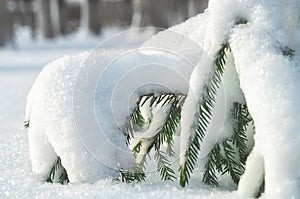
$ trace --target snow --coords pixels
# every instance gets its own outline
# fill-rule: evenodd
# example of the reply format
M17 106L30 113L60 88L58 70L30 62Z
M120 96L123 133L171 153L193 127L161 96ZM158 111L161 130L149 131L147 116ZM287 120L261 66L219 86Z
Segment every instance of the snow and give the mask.
M299 193L300 178L299 173L299 157L294 153L299 150L299 100L300 95L299 90L300 80L299 61L299 15L296 10L299 10L300 1L226 1L218 1L210 0L208 11L209 15L203 46L209 55L213 55L224 41L229 40L232 51L235 66L240 82L240 86L245 96L249 110L254 120L255 126L254 148L246 164L246 173L242 178L238 189L240 194L245 197L253 196L260 186L253 187L253 182L261 182L263 174L265 178L265 192L262 197L271 198L280 198L297 197ZM202 87L198 67L196 67L191 77L189 94L183 108L181 121L183 140L181 148L185 151L194 125L193 118L196 113L195 109L200 95ZM282 49L288 47L296 51L296 55L292 58L283 55ZM235 25L241 18L246 19L250 22L246 24ZM217 139L213 139L209 142L213 144Z
M299 150L300 108L299 100L300 70L299 10L300 0L283 0L210 0L207 12L190 19L186 22L154 36L145 42L131 32L130 37L115 36L111 43L106 41L88 54L67 55L48 64L42 71L35 82L28 97L26 116L31 121L28 135L19 127L22 120L25 97L42 64L60 54L42 45L31 52L23 50L15 51L7 49L1 49L0 78L2 82L0 89L2 106L0 111L7 114L0 117L1 125L0 130L0 146L3 155L0 160L2 173L0 177L0 197L71 197L132 197L151 198L159 195L169 198L240 198L251 197L258 189L264 174L265 180L265 191L262 198L299 198L300 175L299 168L300 160L297 154ZM144 94L171 91L188 95L182 111L180 147L184 152L193 133L198 102L201 98L202 89L210 72L211 57L227 39L232 51L229 56L224 76L224 82L216 99L215 119L211 123L200 157L199 164L187 188L183 189L179 188L178 182L160 182L158 174L151 172L147 173L147 181L140 183L126 184L115 181L117 168L131 168L134 159L126 147L122 130L135 104L137 97ZM225 177L221 179L219 188L212 188L201 183L201 165L205 160L206 153L214 143L230 136L228 132L232 127L228 125L230 105L233 101L243 102L245 99L255 124L254 147L246 163L245 173L242 177L237 191L233 191L236 187ZM62 162L68 172L71 183L66 186L49 184L42 182L57 155L61 156ZM164 116L159 110L153 124L144 135L148 136L155 132ZM281 50L287 47L296 51L293 57L284 56ZM248 24L235 24L241 19L248 19ZM127 41L124 48L115 45ZM40 59L35 59L38 51L42 53ZM68 54L68 50L61 49L61 53ZM108 50L109 46L117 48ZM74 46L68 49L74 51Z
M28 148L27 130L23 129L22 125L24 118L24 108L26 104L26 96L30 89L39 71L26 70L16 71L0 71L0 97L2 105L0 108L2 113L0 119L2 125L0 127L0 149L1 153L0 160L0 198L81 198L85 197L92 198L151 198L155 197L178 198L186 197L187 198L196 198L200 196L204 198L232 198L232 193L208 187L195 180L192 186L187 189L183 189L178 186L177 182L172 182L166 183L160 181L158 175L150 174L146 182L135 184L129 184L113 181L109 179L104 179L92 184L85 183L81 184L70 184L66 186L55 184L44 183L37 179L31 173L31 165Z
M131 197L144 198L162 196L169 198L180 198L185 197L188 193L188 198L194 198L201 195L207 198L223 198L224 194L230 198L232 194L218 189L210 188L196 181L189 189L181 189L176 182L165 183L160 181L158 176L154 173L150 173L146 182L135 184L127 184L109 179L102 179L93 184L84 183L78 184L70 184L66 186L45 183L31 172L32 166L30 159L28 137L28 132L22 126L24 119L24 109L26 105L26 97L28 93L43 65L52 60L62 56L62 55L76 53L84 49L88 50L93 47L92 43L97 44L99 40L90 39L77 45L78 39L74 38L68 38L66 42L62 39L51 41L38 40L34 43L29 43L26 30L21 34L25 37L23 39L18 36L17 40L26 42L22 44L18 43L19 49L15 50L5 48L1 50L0 54L1 58L0 67L0 100L2 104L0 107L1 112L0 119L1 123L0 132L0 149L1 153L0 164L0 198L7 198L84 198L82 197L97 198L101 197L108 198L133 198ZM133 33L135 34L129 36L129 41L123 39L122 42L126 47L130 46L134 43L139 43L144 40L147 36ZM108 41L106 46L111 47L120 41ZM115 38L121 38L119 35L114 35ZM198 188L203 185L203 189ZM56 44L59 48L55 49Z
M151 198L155 197L176 198L196 198L200 196L203 198L232 198L233 194L229 192L218 189L212 188L200 183L196 179L188 189L183 189L179 187L177 182L163 182L159 180L159 176L150 173L146 182L141 183L129 184L119 182L108 179L100 180L93 184L86 183L80 184L70 184L66 186L55 184L43 183L31 174L31 165L28 148L27 130L23 129L22 125L24 118L24 108L26 104L26 96L30 89L39 71L26 70L16 71L0 71L0 97L2 105L0 108L2 113L0 119L2 125L0 127L0 149L1 153L0 160L0 198L81 198L85 197L92 198Z
M249 109L254 119L256 128L254 153L258 153L263 156L265 168L266 192L267 196L287 197L294 196L299 193L299 166L300 161L299 157L293 155L293 152L299 150L299 137L298 133L300 128L299 121L300 117L299 112L299 98L300 94L299 89L300 82L299 61L283 56L278 48L278 42L282 45L288 45L286 41L282 41L286 33L277 27L277 21L269 20L271 24L269 26L261 27L261 21L265 21L265 17L269 18L273 13L266 13L265 8L259 7L256 11L256 15L263 11L266 15L254 22L251 29L242 26L235 29L232 35L232 48L234 55L239 58L235 59L241 81L241 85L246 97ZM273 32L273 38L263 33L265 32ZM251 167L252 172L256 172L256 168ZM244 38L248 37L251 41Z
M64 166L69 174L70 182L88 182L92 183L108 176L115 177L119 168L127 169L132 167L129 160L133 158L131 153L125 145L125 138L122 132L130 112L134 109L138 96L153 92L170 92L181 93L186 90L189 73L180 72L192 67L184 60L180 60L172 55L167 56L157 55L149 55L139 52L148 50L140 49L136 50L126 49L122 50L109 50L97 52L96 50L90 54L78 54L74 56L66 56L50 63L42 70L29 93L26 114L26 121L30 120L29 136L30 152L34 172L45 177L56 156L60 157ZM164 78L168 72L170 78ZM175 83L172 78L178 79Z
M144 94L161 92L166 93L172 92L179 93L187 93L189 76L198 60L198 55L202 51L196 43L184 35L175 32L167 35L171 41L176 41L172 44L175 48L180 41L183 47L172 49L171 42L164 45L155 41L164 40L164 33L153 38L154 42L148 41L137 48L103 50L106 40L89 54L79 54L72 56L66 56L50 63L41 71L28 96L25 121L30 121L29 135L30 151L33 172L45 179L48 172L57 155L61 158L63 164L69 174L69 178L72 183L85 182L93 183L100 179L108 177L116 178L118 169L131 169L133 165L133 156L125 145L124 128L130 114L136 105L137 98ZM185 23L181 29L188 27Z

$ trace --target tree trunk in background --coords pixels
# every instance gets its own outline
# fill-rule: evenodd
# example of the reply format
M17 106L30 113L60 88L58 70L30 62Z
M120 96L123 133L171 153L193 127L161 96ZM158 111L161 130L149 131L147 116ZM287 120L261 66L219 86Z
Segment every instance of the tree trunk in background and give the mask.
M80 28L82 32L95 34L96 35L100 34L101 30L101 23L99 17L99 10L100 2L97 0L87 0L85 1L81 1L81 12L80 16L81 20L80 24Z
M7 1L5 0L0 0L0 46L4 45L7 42L13 42L12 40L13 34L11 20L11 16L8 10L7 9Z
M39 5L39 18L42 31L44 37L48 38L52 38L55 36L52 27L51 13L50 6L50 0L40 0L38 1Z
M66 22L67 24L66 19L67 19L66 14L66 5L65 0L57 0L58 2L58 6L59 22L60 32L63 36L64 35L67 33L66 26Z
M101 30L101 24L99 18L99 9L100 1L96 0L88 0L88 25L90 32L91 32L96 35L100 34Z
M208 0L189 0L188 3L188 9L189 17L194 16L197 14L202 12L207 8L208 4Z
M168 8L165 8L167 15L166 17L169 17L168 21L168 25L171 26L175 25L184 21L187 19L189 14L188 15L189 10L188 5L188 0L183 0L179 1L177 0L168 0Z
M141 0L132 0L133 14L131 23L131 27L133 28L137 28L141 27L142 13L142 4Z
M176 7L176 12L178 9L178 13L180 13L181 19L180 18L181 22L184 21L188 19L189 17L189 11L188 4L188 0L182 1L178 1L174 0L177 2L174 2L174 3ZM176 22L176 24L179 23L181 23L179 22L180 21Z
M60 23L61 18L60 20L59 7L59 0L50 0L50 12L51 16L52 28L54 36L60 35L61 34Z
M36 11L34 7L34 0L29 0L29 6L28 4L29 8L28 10L29 14L28 13L29 17L29 25L31 28L31 35L32 39L36 39L36 31L37 29L36 24L37 26L36 21Z
M83 32L87 33L89 32L89 28L88 26L89 22L88 5L88 1L81 1L80 4L80 28L79 26L80 32Z
M152 26L160 28L167 28L168 26L167 12L166 9L168 9L168 0L163 0L157 1L154 3L151 1L147 1L143 0L142 2L141 0L142 6L142 19L141 26L143 27Z

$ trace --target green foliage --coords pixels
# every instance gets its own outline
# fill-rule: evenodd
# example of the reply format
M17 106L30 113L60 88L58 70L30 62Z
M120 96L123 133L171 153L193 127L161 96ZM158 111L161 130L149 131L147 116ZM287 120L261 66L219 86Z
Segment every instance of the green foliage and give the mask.
M216 173L216 169L218 172L222 172L223 170L222 165L222 161L223 157L222 157L220 148L219 144L216 144L208 156L209 158L205 166L205 170L202 181L206 183L207 184L215 186L218 185L218 184Z
M208 156L208 161L205 166L205 170L203 178L203 182L210 185L217 186L218 182L216 172L218 172L222 174L229 173L233 181L238 184L240 177L243 173L245 169L245 163L247 156L247 140L246 133L248 124L253 121L249 114L247 106L239 103L235 102L232 108L232 114L231 116L232 120L233 132L232 137L225 140L221 143L216 143L214 147Z
M265 190L265 180L263 180L257 193L256 194L255 198L259 198L261 195Z
M292 49L287 46L283 46L285 47L280 47L280 49L283 55L287 57L293 57L295 53L295 50Z
M138 172L131 172L120 169L119 171L120 177L122 182L131 183L135 181L138 182L144 181L146 179L146 175L142 171Z
M50 173L47 179L47 182L52 183L68 184L69 182L69 181L68 177L67 172L61 163L61 161L60 157L57 157L51 170L50 169Z
M24 128L29 128L30 124L30 120L26 121L24 121Z
M232 136L216 143L208 154L202 181L207 184L217 186L218 182L217 172L222 175L228 173L237 185L244 171L246 159L248 155L247 141L247 127L252 123L254 127L254 123L250 115L246 104L241 104L233 101L231 113ZM136 157L142 154L141 162L138 168L143 168L146 155L154 148L155 154L154 159L157 163L157 169L161 176L162 180L172 180L176 179L174 170L171 167L168 157L174 156L173 146L174 144L174 136L181 118L180 115L182 103L186 97L182 95L168 94L157 95L150 94L141 98L137 105L144 105L147 101L150 107L161 106L169 106L164 124L152 137L142 138L136 143L132 150ZM223 44L216 54L211 73L206 84L203 89L202 97L198 107L198 115L196 122L195 134L190 136L190 141L189 146L184 155L185 161L180 166L179 170L180 178L179 183L183 188L188 184L197 162L201 147L201 143L206 135L207 130L213 116L212 114L215 107L216 96L220 87L225 68L227 53L230 49L229 44ZM138 106L137 107L131 118L129 138L128 141L134 137L135 126L149 127L151 124L151 119L145 119L141 114ZM167 147L165 152L160 148L165 143ZM130 181L134 180L137 176L130 175ZM145 122L150 120L150 123Z
M223 163L225 166L223 173L224 173L228 172L235 183L238 184L240 177L243 174L244 170L244 166L242 162L240 162L239 158L237 158L238 155L232 143L232 140L226 140L222 143L224 150L225 156L223 160Z
M141 97L141 99L137 104L143 106L148 100L150 108L157 106L169 106L165 123L157 132L156 134L151 137L143 138L134 146L132 150L135 156L142 155L142 160L139 166L140 168L144 168L145 158L146 154L141 154L141 148L146 146L145 152L146 150L148 154L153 148L155 152L154 159L157 163L157 169L161 176L162 180L172 180L176 179L174 170L171 167L168 157L172 157L175 153L173 149L174 141L173 137L176 132L180 119L181 106L186 96L181 95L169 94L162 94L158 95L154 94L149 94L149 95ZM131 127L137 124L141 124L145 120L144 118L139 121L132 121L133 125L127 130L132 131L127 135L133 135L129 138L129 142L134 136L134 129ZM161 149L163 144L166 144L166 153ZM141 112L138 107L132 115L137 115L137 112ZM136 116L131 118L137 118Z
M165 153L164 152L159 150L155 150L155 153L154 158L157 162L157 169L161 176L161 179L165 181L168 180L172 180L176 179L174 170L170 167L171 165L168 160Z
M242 163L245 164L247 156L248 156L247 151L247 137L246 133L249 123L253 123L253 127L254 126L254 122L249 112L246 104L242 104L238 103L235 102L233 105L232 114L233 134L232 141L234 145L238 148L239 157Z
M194 171L194 167L196 162L198 158L198 154L200 150L200 145L205 135L208 126L212 117L212 111L214 107L215 97L220 86L222 80L222 76L224 72L224 68L226 63L226 50L230 50L228 43L221 45L221 47L217 53L215 59L213 63L212 72L208 82L209 83L205 85L204 90L202 97L202 101L200 102L198 114L198 122L194 138L192 140L188 149L185 154L185 161L180 167L180 184L183 188L187 184L192 172Z

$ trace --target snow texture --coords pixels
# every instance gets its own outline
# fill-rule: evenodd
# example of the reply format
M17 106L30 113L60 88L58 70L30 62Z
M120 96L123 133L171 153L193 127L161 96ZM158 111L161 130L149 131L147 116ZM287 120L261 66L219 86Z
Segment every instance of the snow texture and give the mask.
M230 0L219 1L210 0L208 10L208 22L204 37L204 48L209 55L214 55L222 43L229 41L234 59L234 63L240 82L240 86L244 94L250 113L254 119L255 127L254 148L246 164L246 171L239 185L239 194L249 197L254 196L260 186L253 187L254 182L260 183L264 175L265 181L265 192L262 197L273 198L290 198L299 196L299 187L300 183L299 168L300 161L299 156L294 153L299 150L299 117L300 76L299 65L299 35L300 25L299 9L300 1L282 1ZM199 72L197 66L191 77L189 95L183 108L181 121L183 140L187 142L186 137L190 135L194 127L193 119L196 113L195 109L202 86L196 78ZM187 143L181 142L182 151L186 151ZM248 20L247 24L239 24L241 19ZM212 139L211 145L217 141Z
M24 120L24 108L26 104L26 96L30 89L42 66L47 62L58 57L71 52L78 52L78 48L88 49L85 42L82 46L73 47L74 43L78 42L78 38L68 38L67 42L62 45L69 44L67 48L60 46L58 50L54 48L55 41L44 41L38 44L27 42L26 46L27 50L13 50L5 48L1 49L0 56L0 100L2 105L0 107L0 121L2 125L0 127L0 169L1 173L0 178L0 198L103 198L152 198L156 197L173 198L196 198L200 196L202 198L238 198L235 192L223 191L229 187L224 184L220 189L208 187L200 182L197 178L191 181L191 186L187 189L181 189L176 182L162 182L157 174L153 173L148 173L146 182L135 184L127 184L109 179L102 179L93 184L85 183L76 184L71 183L67 186L42 182L41 179L36 179L36 176L31 174L31 165L27 130L21 127ZM139 39L140 35L135 35L135 43ZM127 40L123 40L121 44L127 45ZM24 42L30 38L23 38ZM18 40L23 41L20 37Z
M185 54L179 51L166 49L162 46L157 46L148 42L138 48L111 50L96 49L89 54L81 54L63 57L48 64L39 75L28 96L28 101L26 111L26 121L30 121L29 135L30 151L33 172L45 179L57 155L61 158L62 164L68 172L70 181L74 183L81 182L88 182L92 183L107 177L117 178L118 169L132 169L134 160L131 153L125 143L124 135L127 121L130 114L136 105L137 98L142 95L152 93L187 93L189 77L194 65L198 60L195 58L198 46L191 40L189 47L193 47L193 53ZM184 38L177 33L168 36L173 39ZM190 40L186 39L183 45ZM167 79L165 74L169 75Z
M31 122L29 130L30 155L34 172L44 177L56 156L60 156L72 182L95 182L109 176L115 178L119 167L130 168L133 159L127 148L122 134L130 113L133 109L137 98L142 95L154 92L170 92L189 94L182 109L180 153L185 152L194 129L198 103L201 99L202 89L207 80L214 55L222 43L229 41L232 52L229 56L220 93L217 97L215 113L217 119L213 120L209 128L209 135L205 140L203 153L218 141L231 135L227 133L233 127L221 125L227 124L231 101L246 101L250 112L254 120L255 126L254 147L246 163L246 170L238 187L238 193L225 193L220 197L252 197L259 187L252 183L260 183L265 177L265 192L262 197L271 198L299 198L300 174L299 169L300 159L297 154L299 150L300 108L299 99L300 73L299 69L300 51L300 31L299 0L211 0L206 13L190 19L186 22L156 35L139 47L121 50L95 51L89 55L85 54L65 57L50 63L39 75L28 97L27 117ZM204 196L211 197L204 190ZM206 53L202 53L202 46Z

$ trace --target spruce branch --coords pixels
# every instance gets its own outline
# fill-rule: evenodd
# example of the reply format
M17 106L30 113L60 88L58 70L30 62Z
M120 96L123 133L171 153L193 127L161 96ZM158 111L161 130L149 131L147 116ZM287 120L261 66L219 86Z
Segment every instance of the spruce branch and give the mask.
M213 63L213 67L211 75L208 80L208 83L204 87L204 91L202 95L202 99L199 106L197 125L195 136L191 140L190 145L185 153L185 159L184 163L180 167L180 184L183 188L187 184L191 174L194 170L194 167L197 160L200 149L200 144L204 137L212 117L212 111L214 107L215 97L220 86L222 79L226 62L226 51L230 49L229 45L230 44L226 43L221 45L220 49L217 52Z
M172 157L175 153L173 149L174 141L174 136L177 130L180 120L181 107L186 96L181 95L169 94L148 94L150 95L140 97L143 100L140 100L138 105L140 104L143 106L148 100L151 108L158 106L162 107L169 106L167 110L167 115L163 126L157 128L157 132L151 137L140 138L140 141L134 146L132 150L136 158L139 157L138 165L140 168L144 168L144 164L146 160L146 156L150 151L153 147L155 151L155 156L154 158L157 162L157 169L161 176L162 180L171 180L176 179L175 173L171 167L167 157L168 156ZM127 133L133 135L128 139L128 143L133 136L134 129L130 127L129 129L132 133ZM166 152L161 151L161 146L165 143L166 145ZM140 111L137 105L136 112ZM131 121L132 123L137 124L137 121ZM137 115L134 112L133 115Z
M30 124L30 120L26 120L28 121L24 121L24 128L29 128Z
M119 169L119 171L120 177L122 182L131 183L135 181L138 182L145 181L146 177L146 174L145 176L144 172L138 170L134 172L130 172L122 169Z
M215 186L219 185L218 184L216 173L216 171L221 172L223 171L222 162L223 157L222 156L219 144L215 144L214 148L213 148L208 157L209 157L208 161L205 166L205 170L202 181L207 184Z
M263 192L264 194L265 188L265 180L263 180L258 191L255 196L255 198L259 198L262 194Z
M235 102L233 105L232 113L233 131L233 135L232 140L233 144L237 147L240 159L243 165L244 164L245 164L247 156L248 156L247 151L247 133L246 135L248 125L250 122L254 122L249 112L246 104L242 104Z
M294 56L295 52L296 51L292 49L287 46L283 46L283 48L281 45L280 49L283 55L283 56L290 57L290 58Z
M167 103L167 104L171 103L171 106L165 123L161 129L160 133L159 131L159 135L158 142L155 144L158 144L158 149L164 143L168 144L167 145L167 149L166 151L168 155L169 156L173 157L175 153L173 149L174 141L174 136L178 127L181 117L181 107L183 102L185 98L185 96L169 96L167 100L168 102L164 102L163 106Z
M59 158L58 156L54 163L52 168L51 169L48 177L46 181L50 183L54 183L67 184L69 183L69 181L68 177L67 172L63 166L61 162L60 156Z
M161 179L165 181L168 180L174 181L172 180L176 179L174 170L171 167L171 165L168 160L165 153L157 149L155 153L154 158L157 162L157 169L161 176Z
M224 159L223 160L223 164L225 165L224 169L223 174L227 172L228 173L229 173L234 183L238 184L241 175L243 174L244 170L244 165L240 162L239 158L236 157L237 153L235 149L231 140L224 140L222 144L224 149L225 155Z

